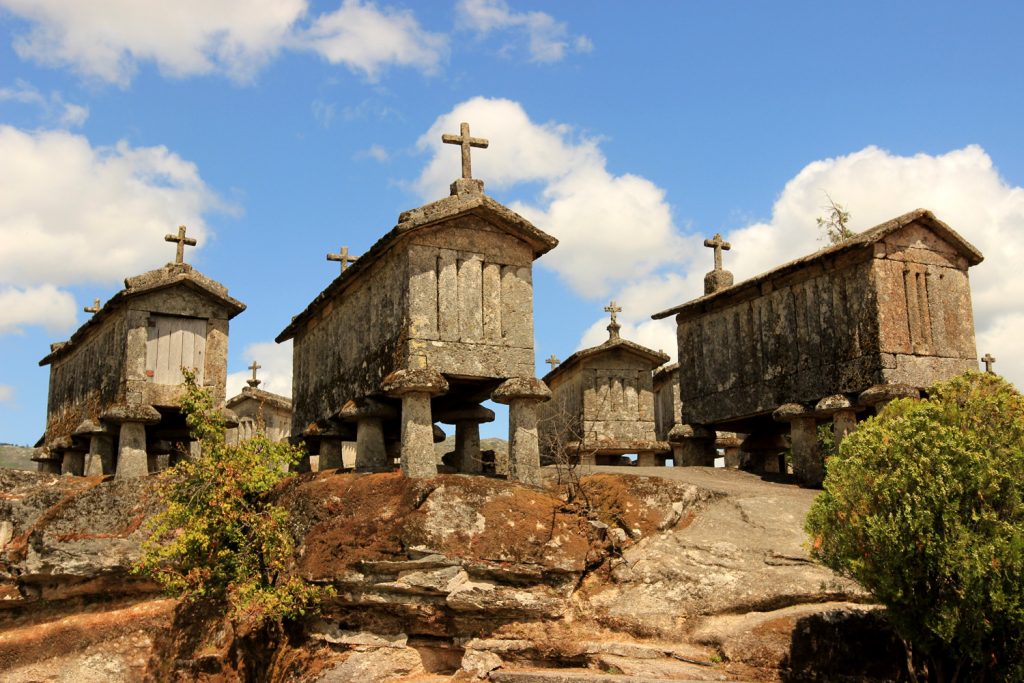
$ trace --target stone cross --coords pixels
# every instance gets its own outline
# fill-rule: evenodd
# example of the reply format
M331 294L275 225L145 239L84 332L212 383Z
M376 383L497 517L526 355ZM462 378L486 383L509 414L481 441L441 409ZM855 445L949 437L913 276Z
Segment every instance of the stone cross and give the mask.
M263 367L254 360L252 365L248 366L248 369L252 370L252 379L247 380L247 384L251 387L255 389L261 382L261 380L257 379L257 371Z
M704 247L714 248L714 270L719 271L723 269L722 258L722 250L731 250L731 244L722 240L721 235L717 232L713 238L704 240Z
M165 235L165 241L170 242L176 242L177 246L175 262L179 264L184 263L184 246L194 246L198 245L196 239L186 237L186 226L179 226L177 235L169 234Z
M339 261L341 264L341 272L344 272L347 268L349 264L354 263L358 258L354 256L350 256L347 246L342 246L338 254L328 253L326 257L328 261Z
M101 310L100 301L97 297L94 301L92 306L87 306L83 308L83 312L91 313L95 314Z
M985 364L986 372L993 374L995 374L992 368L997 359L990 354L991 353L986 353L984 357L981 358L982 362Z
M622 308L618 306L613 299L603 310L610 313L611 323L605 328L609 331L610 339L618 339L621 326L617 323L617 313L622 311Z
M552 370L562 362L553 353L545 362L549 364Z
M468 123L462 122L460 125L460 135L444 134L442 136L443 143L448 144L457 144L461 146L462 179L472 179L471 164L471 147L483 148L487 148L489 144L488 140L480 138L474 138L470 136L470 128Z

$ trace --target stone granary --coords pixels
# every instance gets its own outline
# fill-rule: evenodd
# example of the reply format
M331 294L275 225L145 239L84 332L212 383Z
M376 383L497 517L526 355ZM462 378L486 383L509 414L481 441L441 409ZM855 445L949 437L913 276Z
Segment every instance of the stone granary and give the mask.
M261 430L269 440L276 442L286 439L291 435L292 419L291 400L286 397L260 389L261 380L257 379L257 371L262 367L254 360L249 368L252 372L252 376L239 394L227 400L226 407L237 416L238 425L228 432L228 440L239 441L249 439Z
M549 358L553 366L543 379L552 391L552 400L539 408L542 455L549 461L578 461L582 464L610 464L626 454L637 454L638 466L656 466L669 450L669 444L657 440L655 429L655 408L652 380L653 370L669 360L669 356L622 338L616 316L621 310L613 300L604 310L610 313L609 339L600 345L575 352L560 364Z
M667 441L671 447L674 466L712 466L720 451L727 467L736 467L739 462L739 447L742 437L732 432L717 431L712 441L709 433L703 433L682 422L682 410L678 362L659 367L653 374L653 387L655 406L655 431L658 441Z
M356 437L356 469L367 470L389 468L399 442L402 471L412 477L436 475L438 463L433 448L436 421L453 423L463 452L456 455L461 472L480 472L479 423L493 417L479 405L487 399L509 404L509 462L497 464L498 472L529 483L537 480L539 461L536 428L536 404L550 396L546 387L534 377L532 262L556 246L558 241L483 193L483 183L471 177L469 147L486 147L487 141L471 137L465 123L461 135L443 138L462 146L463 176L452 184L449 197L401 214L396 225L348 267L277 336L278 343L293 338L293 434L306 439L312 453L319 449L324 470L324 448L334 453L339 442Z
M39 362L50 367L47 423L39 458L41 470L91 475L116 473L118 477L140 477L173 458L178 443L189 442L188 430L178 405L183 392L182 366L193 369L199 384L209 391L216 405L224 401L229 320L245 309L245 305L229 296L226 288L196 271L183 260L183 246L196 244L181 227L178 233L165 238L178 244L176 260L160 268L125 280L125 287L99 308L67 341L51 345L51 352Z
M652 316L657 319L675 315L680 363L681 419L694 430L727 429L749 434L743 448L750 453L776 453L787 445L776 436L790 428L795 472L810 484L820 483L824 467L817 450L816 423L833 420L838 440L854 426L857 414L871 413L877 405L897 396L914 396L936 381L977 367L968 268L983 261L979 251L927 210L919 209L817 252L737 284Z

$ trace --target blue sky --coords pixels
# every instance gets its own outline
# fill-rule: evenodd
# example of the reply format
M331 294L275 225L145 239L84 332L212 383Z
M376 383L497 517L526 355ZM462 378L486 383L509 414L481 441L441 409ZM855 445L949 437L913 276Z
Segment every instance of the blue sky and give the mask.
M250 307L231 323L230 366L235 387L254 356L263 366L268 389L289 393L290 351L271 340L338 272L323 256L345 244L358 255L394 224L400 212L440 197L459 171L457 150L438 139L465 119L492 147L474 153L474 170L492 194L562 240L534 271L537 362L602 340L606 300L620 300L625 336L674 354L671 326L649 320L649 314L697 295L712 258L700 241L718 231L733 243L725 263L740 279L820 247L814 223L828 192L851 211L858 230L922 205L931 209L985 252L987 260L971 272L979 348L998 357L997 369L1021 385L1024 361L1015 357L1024 328L1024 221L1024 58L1019 35L1024 9L1019 3L543 3L485 0L421 3L192 0L109 0L99 4L49 0L0 0L0 357L0 441L32 443L44 429L48 371L36 361L86 319L81 306L114 295L124 277L164 264L174 252L161 238L182 222L201 239L187 258Z

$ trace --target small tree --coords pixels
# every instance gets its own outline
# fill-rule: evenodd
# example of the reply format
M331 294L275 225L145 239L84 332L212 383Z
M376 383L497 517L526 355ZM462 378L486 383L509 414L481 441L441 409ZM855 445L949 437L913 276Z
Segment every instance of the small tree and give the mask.
M830 244L838 244L856 235L848 226L851 215L843 206L835 202L827 192L824 193L828 201L828 206L823 207L826 211L826 216L819 216L816 220L819 229L823 231Z
M197 387L194 374L186 372L186 394L181 404L189 426L202 447L199 455L185 459L161 474L158 489L166 506L148 522L151 534L143 545L143 554L135 569L157 581L168 593L189 603L206 602L223 607L236 625L254 628L301 615L323 595L323 591L285 572L293 557L294 544L287 527L287 511L271 502L271 491L287 475L287 465L296 462L303 453L287 444L270 442L263 432L239 444L226 444L224 423L207 392Z
M906 644L911 680L954 681L963 676L1010 681L1024 680L1024 398L996 375L973 372L933 386L926 401L896 400L844 439L838 455L830 461L823 492L811 508L805 525L812 538L812 555L836 571L856 579L886 606L891 622Z

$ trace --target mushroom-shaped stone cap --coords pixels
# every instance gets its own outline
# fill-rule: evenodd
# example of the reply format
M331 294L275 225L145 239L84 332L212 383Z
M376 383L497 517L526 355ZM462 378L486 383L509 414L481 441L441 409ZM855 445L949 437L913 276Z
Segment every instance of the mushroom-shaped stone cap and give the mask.
M813 417L814 411L810 410L802 404L792 403L786 403L776 409L772 414L773 420L781 422L789 422L796 418L807 417Z
M108 431L100 422L96 422L90 419L85 419L80 423L76 429L72 432L73 436L90 436L96 434L102 434Z
M538 401L548 401L551 397L551 391L542 380L531 377L513 377L502 383L492 394L492 400L503 404L507 404L516 399L532 399Z
M447 438L447 434L440 428L436 425L432 425L433 439L434 443L440 443L444 442Z
M139 405L128 405L122 404L113 406L102 415L101 419L115 423L134 422L146 424L154 424L159 423L161 419L161 415L155 408L150 405L145 404Z
M436 420L445 424L455 424L459 422L470 422L485 423L494 421L495 417L495 413L491 410L479 405L473 405L451 408L444 410L434 411L433 415Z
M831 417L835 412L854 410L859 410L847 397L839 394L823 398L815 405L815 417Z
M238 427L239 421L238 415L232 410L223 406L217 409L217 411L224 423L225 427L230 428Z
M681 424L675 424L667 435L670 442L678 442L687 439L714 439L716 435L715 431L699 425Z
M359 401L351 400L346 402L338 412L338 417L343 420L348 421L356 421L362 418L394 419L398 417L398 412L390 406L382 402L371 399L363 399Z
M415 369L401 369L393 372L385 377L382 383L382 389L387 394L399 397L409 393L427 393L431 395L445 394L449 388L448 383L440 373L431 368L417 368Z
M309 424L307 428L302 432L301 436L306 439L344 439L351 436L351 427L328 421L326 424L314 422Z
M859 403L864 405L873 406L899 398L920 398L920 391L915 387L903 384L879 384L871 387L862 392L858 398Z
M765 451L779 451L784 450L790 447L789 440L784 436L780 434L750 434L742 442L741 449L748 452Z
M718 435L715 440L715 446L722 448L737 448L741 446L743 440L734 432L718 432Z

